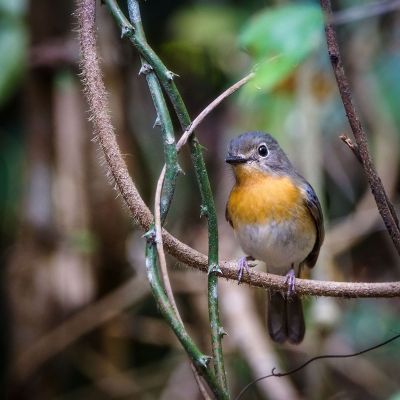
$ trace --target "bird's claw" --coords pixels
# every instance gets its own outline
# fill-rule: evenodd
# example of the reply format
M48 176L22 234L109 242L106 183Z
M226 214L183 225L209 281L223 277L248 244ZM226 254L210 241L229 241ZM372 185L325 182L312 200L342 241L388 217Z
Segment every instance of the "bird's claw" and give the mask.
M250 273L250 268L255 266L255 264L247 262L250 261L255 261L255 259L251 256L244 256L240 258L238 262L238 286L241 282L241 281L243 274L243 273L245 269L247 273Z
M296 291L295 288L295 282L296 278L294 269L292 267L286 275L285 283L288 285L287 294L288 298L289 298L294 295Z

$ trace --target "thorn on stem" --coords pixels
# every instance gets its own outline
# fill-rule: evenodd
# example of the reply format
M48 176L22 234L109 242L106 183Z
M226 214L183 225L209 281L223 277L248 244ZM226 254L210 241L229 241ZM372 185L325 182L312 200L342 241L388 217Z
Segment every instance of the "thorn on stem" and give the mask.
M153 71L153 70L152 66L147 63L143 63L139 71L138 75L146 75L151 72Z
M173 81L173 80L175 76L179 77L179 75L171 71L167 71L166 74L166 76L169 81Z
M204 217L205 215L207 218L208 214L208 207L206 205L202 204L200 207L200 218Z
M121 28L121 39L128 35L133 29L134 28L126 25L123 25Z
M153 227L143 234L142 237L146 239L147 242L153 245L157 244L156 243L156 235L154 227Z
M158 114L153 125L153 129L157 126L161 126L161 122L160 117Z
M220 268L219 264L210 264L208 268L208 274L214 273L221 274L222 274L222 270Z
M228 334L222 326L221 325L218 329L218 333L220 336L221 337L226 336L224 335L228 336Z
M362 159L360 154L358 146L354 143L352 141L348 136L344 135L340 135L339 138L351 149L353 153L356 157L359 162L362 163Z
M197 363L201 365L204 368L208 368L208 366L212 358L212 357L206 355L202 355L197 359Z

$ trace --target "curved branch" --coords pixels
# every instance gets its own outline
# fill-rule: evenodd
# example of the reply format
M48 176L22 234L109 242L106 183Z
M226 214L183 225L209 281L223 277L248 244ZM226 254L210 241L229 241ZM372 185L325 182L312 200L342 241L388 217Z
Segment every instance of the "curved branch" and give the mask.
M79 8L80 24L80 35L82 54L81 66L85 91L89 106L96 136L104 153L107 164L115 180L116 186L129 210L134 221L145 231L149 229L154 217L138 192L131 178L116 141L108 110L107 97L96 52L94 22L90 20L83 20L91 13L83 12L85 7L91 6L92 2L83 2ZM364 297L400 297L400 282L371 283L343 282L332 282L296 279L296 289L299 295L343 297L349 298ZM179 261L199 270L206 272L208 267L207 257L183 243L163 229L163 240L167 251ZM285 277L259 272L243 275L242 281L252 286L282 290L286 290ZM237 280L237 267L235 262L225 262L220 263L222 276L228 279Z

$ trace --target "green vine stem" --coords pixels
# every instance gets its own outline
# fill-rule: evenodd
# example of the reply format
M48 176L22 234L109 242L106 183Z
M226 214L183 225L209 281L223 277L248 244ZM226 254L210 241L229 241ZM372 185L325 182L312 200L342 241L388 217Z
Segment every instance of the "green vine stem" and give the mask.
M155 125L160 125L163 134L164 152L166 169L160 204L161 221L164 222L166 217L174 194L176 183L176 179L178 174L181 170L178 163L174 132L172 122L163 96L161 87L155 74L151 71L145 73L147 82L151 95L154 104L157 112L157 117ZM147 63L143 62L141 70L151 68Z
M221 343L224 332L220 322L218 304L218 276L220 272L218 256L218 232L215 206L200 144L193 134L189 139L190 152L200 190L202 203L201 208L201 214L206 216L208 221L209 242L208 257L208 297L214 367L219 383L224 388L227 395L227 385ZM187 129L191 122L187 109L174 82L174 74L166 68L160 59L147 43L144 36L138 2L134 0L128 0L128 9L132 24L124 16L115 0L105 0L121 29L121 35L129 38L141 55L153 69L164 88L175 110L183 130Z
M141 56L141 68L139 74L144 74L146 79L153 102L157 113L157 117L154 126L160 126L163 136L165 164L163 168L163 179L161 188L157 187L156 198L154 206L155 226L155 237L160 269L161 269L162 279L167 296L176 315L183 327L183 322L176 304L169 277L165 255L163 247L161 228L167 216L173 197L176 185L177 174L181 171L178 161L173 125L170 116L158 79L151 66ZM204 399L210 398L195 366L192 362L191 366L198 385ZM142 40L145 40L145 35L141 25L136 28L137 35L140 35ZM135 15L129 15L130 19L134 19Z
M229 398L224 390L220 386L211 370L207 367L211 357L202 354L177 318L175 313L166 295L161 283L157 266L157 254L155 244L151 237L148 237L146 244L146 269L152 292L161 313L163 317L168 323L173 330L178 339L188 354L192 362L200 373L206 380L217 399L229 400Z
M193 134L189 139L189 144L191 156L200 190L201 198L202 202L201 207L201 215L207 216L208 224L209 241L208 258L208 303L214 366L215 372L221 386L227 391L226 373L225 372L221 341L224 331L220 323L218 301L218 273L220 273L218 254L218 232L216 212L212 193L204 160L202 153L201 147L196 137ZM128 36L138 49L141 54L154 69L157 75L164 87L171 101L183 129L186 130L191 123L186 107L174 82L174 74L168 70L156 54L147 43L145 39L141 34L143 31L138 1L136 0L128 0L128 8L135 30L130 32Z

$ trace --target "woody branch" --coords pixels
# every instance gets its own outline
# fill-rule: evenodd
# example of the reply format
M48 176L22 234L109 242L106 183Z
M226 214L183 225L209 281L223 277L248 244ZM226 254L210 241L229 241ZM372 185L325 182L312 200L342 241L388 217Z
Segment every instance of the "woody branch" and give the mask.
M382 182L378 175L368 148L368 142L366 134L353 103L352 94L350 86L344 70L335 31L331 21L332 15L331 0L321 0L321 6L326 15L326 19L325 30L329 57L331 62L344 108L356 142L357 147L346 137L341 138L349 147L353 152L361 163L367 177L370 188L375 200L377 207L395 247L400 256L400 228L398 218L393 206L388 197Z

